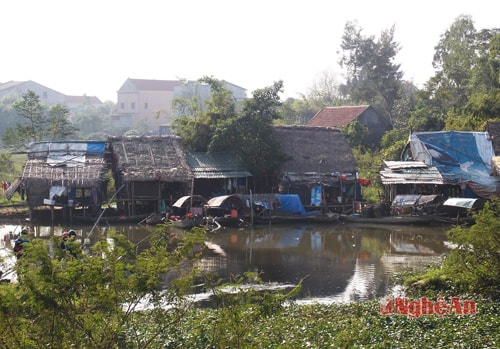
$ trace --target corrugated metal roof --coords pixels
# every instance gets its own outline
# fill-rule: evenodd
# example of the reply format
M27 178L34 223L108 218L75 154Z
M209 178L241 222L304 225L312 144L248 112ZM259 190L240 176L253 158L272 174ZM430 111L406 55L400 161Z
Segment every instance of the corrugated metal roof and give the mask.
M196 152L187 154L187 161L193 175L197 179L203 178L207 179L236 178L242 178L251 177L252 175L242 164L241 160L235 156L229 153L216 153L208 155L207 153L200 153Z
M380 172L381 180L384 185L395 184L445 184L445 180L436 167L418 168L398 168L397 172L387 168L381 171Z
M402 169L411 168L427 168L428 166L427 164L422 161L386 161L384 160L385 165L392 170Z

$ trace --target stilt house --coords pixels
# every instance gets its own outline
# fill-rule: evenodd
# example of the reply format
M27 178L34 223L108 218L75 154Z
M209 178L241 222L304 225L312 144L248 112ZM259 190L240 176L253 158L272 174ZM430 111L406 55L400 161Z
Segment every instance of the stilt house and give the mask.
M360 198L360 189L357 184L355 159L351 149L344 136L339 129L326 127L296 126L275 126L273 131L288 159L282 167L279 193L298 194L305 206L320 206L331 211L342 212L350 210L354 202Z
M115 181L117 208L127 215L133 215L152 212L163 213L181 196L191 193L193 176L186 161L186 156L180 145L180 138L172 135L165 136L119 137L110 137L109 141L112 154L113 177Z
M380 172L382 182L386 187L387 200L393 200L396 195L405 194L440 195L444 198L452 197L489 199L498 194L500 189L500 177L494 175L494 166L495 152L489 132L451 131L442 131L438 132L417 132L410 135L409 140L402 156L402 161L386 161L386 168Z
M196 152L187 154L187 160L194 177L193 188L193 193L209 198L216 196L234 194L245 194L248 190L248 178L252 175L244 166L239 158L229 153L217 153L211 154Z
M26 196L26 200L30 209L30 214L35 207L46 206L63 208L67 211L72 212L66 209L76 207L90 210L94 207L100 207L101 203L106 200L106 190L109 179L108 174L110 159L105 142L87 141L67 141L65 142L41 142L31 144L28 154L28 159L24 165L21 177L17 180L11 189L22 188Z

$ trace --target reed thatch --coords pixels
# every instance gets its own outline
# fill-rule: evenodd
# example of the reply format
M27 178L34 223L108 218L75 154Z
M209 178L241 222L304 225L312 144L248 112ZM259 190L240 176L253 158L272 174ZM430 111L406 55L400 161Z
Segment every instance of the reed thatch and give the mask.
M32 208L43 204L43 199L48 197L50 188L54 186L59 186L67 188L79 188L84 189L99 188L108 180L107 175L109 168L109 155L106 151L105 142L81 141L66 141L62 142L45 142L33 143L30 147L28 154L28 159L24 165L21 177L21 181L25 183L27 190L29 204Z
M28 159L23 167L22 178L31 182L36 181L38 185L53 185L74 186L86 188L91 188L97 186L106 176L109 162L104 151L97 151L92 147L89 149L88 145L98 145L101 149L105 148L104 142L70 141L72 142L45 142L35 143L31 145L28 155Z
M188 182L192 180L193 176L187 163L185 154L180 145L180 138L172 135L165 136L155 136L111 137L108 139L113 156L113 168L115 172L119 172L122 180L126 182L140 181L141 182L159 181L164 182Z
M274 133L288 159L282 167L282 173L292 181L305 181L316 180L320 177L323 182L327 182L329 177L336 181L338 175L347 173L351 174L355 173L356 164L354 156L351 148L348 144L343 134L337 128L302 126L274 126Z

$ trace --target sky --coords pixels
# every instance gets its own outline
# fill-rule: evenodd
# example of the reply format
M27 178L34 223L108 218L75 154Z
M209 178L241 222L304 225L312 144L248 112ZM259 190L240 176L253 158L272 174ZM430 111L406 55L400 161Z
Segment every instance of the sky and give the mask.
M271 86L275 81L284 80L284 97L301 97L325 71L336 75L341 82L342 71L338 64L341 40L347 21L357 21L363 35L378 38L381 32L395 26L394 40L400 44L401 49L394 62L400 64L405 78L420 87L434 74L432 63L434 49L441 37L459 15L470 15L477 30L500 27L500 4L490 0L421 1L381 0L336 1L332 0L140 0L5 0L0 3L0 83L31 80L64 94L96 96L102 100L116 102L118 90L128 78L168 80L186 79L193 80L209 75L247 89L249 97L253 90Z

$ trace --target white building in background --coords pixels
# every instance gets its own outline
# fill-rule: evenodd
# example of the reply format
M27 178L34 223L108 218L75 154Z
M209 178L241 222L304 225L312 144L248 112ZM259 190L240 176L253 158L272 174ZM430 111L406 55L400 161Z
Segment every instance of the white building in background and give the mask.
M114 126L122 128L124 131L136 128L140 124L146 125L150 131L156 134L160 130L160 134L168 134L171 125L176 116L172 109L172 102L174 98L185 98L189 99L196 96L199 100L202 103L210 98L210 88L207 84L203 84L196 81L168 80L132 79L128 78L117 92L117 111L112 117ZM240 101L246 98L246 90L231 83L225 82L227 88L232 92L235 99Z
M4 83L0 83L0 98L1 98L11 95L20 96L28 91L32 91L40 97L40 102L48 106L59 104L66 106L72 113L78 111L82 105L88 105L99 106L103 104L96 96L69 96L30 80L28 81L12 81Z

